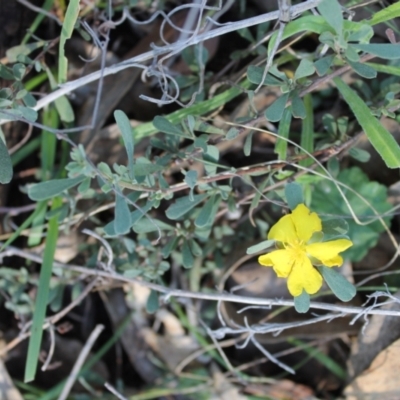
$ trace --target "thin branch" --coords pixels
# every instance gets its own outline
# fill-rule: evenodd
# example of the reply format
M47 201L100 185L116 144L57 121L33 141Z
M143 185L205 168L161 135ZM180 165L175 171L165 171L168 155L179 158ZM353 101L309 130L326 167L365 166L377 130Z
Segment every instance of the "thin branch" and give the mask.
M116 73L130 67L135 67L146 68L141 64L161 55L175 52L184 50L182 46L186 47L191 46L236 30L260 24L269 21L278 19L281 11L277 10L272 12L240 21L230 23L230 24L218 27L208 32L205 32L194 37L189 41L183 43L179 41L173 44L151 50L114 65L92 73L69 83L63 84L61 88L41 99L33 109L39 110L62 96L67 94L91 82L98 80L101 76L105 77ZM303 12L314 8L319 4L321 0L309 0L305 2L291 7L290 12L291 16L295 17ZM0 126L8 121L0 120Z
M72 388L78 376L80 370L81 370L82 366L88 355L95 342L103 330L105 326L98 324L92 332L80 353L67 380L63 389L57 400L63 400L67 399L68 395Z
M104 271L96 270L76 265L65 264L58 262L54 262L54 266L86 275L107 278L113 280L129 283L133 283L147 287L165 295L164 300L167 301L171 297L199 299L213 301L226 301L235 303L266 306L294 306L294 300L289 300L241 296L225 293L201 293L176 289L172 289L153 283L134 278L129 278L117 273L111 273ZM337 313L360 315L365 315L366 311L364 307L344 306L313 301L310 305L310 309L316 309L329 311ZM37 262L42 264L43 260L42 257L36 254L24 251L10 245L4 252L0 253L0 257L11 256L17 256ZM377 315L400 316L400 311L393 310L377 309L373 308L367 311L367 315Z

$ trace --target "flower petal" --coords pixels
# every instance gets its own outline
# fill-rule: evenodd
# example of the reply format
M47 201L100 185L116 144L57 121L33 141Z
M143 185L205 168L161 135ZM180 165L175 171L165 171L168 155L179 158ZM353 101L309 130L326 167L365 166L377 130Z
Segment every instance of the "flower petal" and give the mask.
M297 233L292 218L291 214L282 217L279 220L270 230L268 235L268 239L275 240L279 242L290 243L297 242L298 240Z
M305 256L304 256L297 259L290 274L287 282L289 291L294 297L298 296L302 294L303 289L309 294L315 294L321 288L323 281L321 274L313 267L310 260Z
M313 233L317 232L322 230L322 225L321 221L319 217L315 212L311 212L304 204L300 204L292 211L291 217L297 233L297 237L304 242L306 242L312 237Z
M322 262L322 264L329 267L341 265L343 262L343 260L339 253L344 251L353 245L351 241L347 239L338 239L332 241L316 243L313 243L306 246L306 251L308 254Z
M257 259L259 263L264 266L272 266L278 277L284 277L284 278L288 277L296 260L295 255L293 251L288 249L282 249L280 250L276 250L261 256Z

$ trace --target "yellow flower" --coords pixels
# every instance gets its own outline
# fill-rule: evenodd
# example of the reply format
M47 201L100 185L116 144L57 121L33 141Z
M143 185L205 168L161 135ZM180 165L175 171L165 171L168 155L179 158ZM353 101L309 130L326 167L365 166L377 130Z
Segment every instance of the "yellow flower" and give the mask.
M297 296L301 295L304 289L308 294L315 294L321 288L323 281L322 277L319 271L314 267L312 263L328 267L339 266L343 263L343 259L339 254L354 244L349 239L338 239L326 242L312 243L308 243L314 233L322 231L322 224L320 218L315 212L311 212L304 204L299 204L292 213L284 216L271 228L267 238L278 242L278 249L267 254L260 256L258 260L261 265L273 268L278 277L288 278L287 284L289 291L293 296Z

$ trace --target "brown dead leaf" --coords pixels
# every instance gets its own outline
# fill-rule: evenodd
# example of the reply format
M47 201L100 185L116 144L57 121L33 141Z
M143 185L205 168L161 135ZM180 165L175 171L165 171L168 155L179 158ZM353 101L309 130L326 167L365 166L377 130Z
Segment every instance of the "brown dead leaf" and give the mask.
M293 382L289 380L280 380L271 385L259 385L253 384L246 386L245 391L248 394L262 397L267 396L273 399L282 399L301 400L306 400L311 399L314 394L311 388L307 386Z
M372 362L369 368L361 375L356 378L345 390L346 400L370 400L374 399L396 400L400 399L400 387L399 383L400 369L399 358L400 360L400 340L397 340L386 349L380 352Z

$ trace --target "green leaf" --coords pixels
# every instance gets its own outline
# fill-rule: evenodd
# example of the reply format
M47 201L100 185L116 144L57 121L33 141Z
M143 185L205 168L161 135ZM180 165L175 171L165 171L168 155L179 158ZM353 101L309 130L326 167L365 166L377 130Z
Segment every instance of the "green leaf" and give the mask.
M295 182L290 182L285 185L285 196L290 209L291 209L292 212L299 204L303 204L304 202L302 186Z
M159 303L158 292L152 289L147 299L146 305L146 309L147 313L152 314L154 314L159 308Z
M323 266L321 267L317 267L329 287L335 295L337 297L342 301L346 302L351 300L356 294L356 288L341 274L334 269L334 267L327 267Z
M28 55L33 51L37 49L42 47L46 43L43 41L38 41L33 43L18 45L11 48L10 48L6 51L6 55L9 63L15 63L17 60L18 56L23 55Z
M330 240L334 237L342 236L346 234L348 232L349 228L348 224L345 219L339 218L332 218L334 219L330 219L322 220L322 230L324 234L325 241L328 241L327 237L329 236L329 240Z
M193 201L193 190L197 182L197 180L198 174L196 170L189 170L186 174L184 180L190 189L190 194L189 196L191 201Z
M114 117L120 131L122 135L128 159L128 169L130 173L130 177L133 181L134 177L133 167L134 163L134 140L132 130L129 119L124 112L120 110L116 110L114 113Z
M287 155L287 147L288 143L286 139L290 138L289 137L290 128L292 116L291 109L287 108L284 112L282 120L280 122L278 132L279 137L275 145L275 152L280 160L285 160Z
M26 68L24 64L20 63L15 63L17 64L14 64L12 69L14 76L16 80L22 80L25 74L26 70Z
M400 67L398 66L389 65L374 63L366 63L366 65L370 66L376 70L378 72L379 72L391 75L400 76Z
M215 214L218 209L214 204L221 201L221 197L215 194L210 197L202 208L200 212L195 221L195 223L196 227L201 228L202 228L209 225L213 223L215 216Z
M289 93L284 93L279 97L267 108L265 112L265 116L268 120L272 122L276 122L280 121L283 115L287 101L289 97Z
M185 239L183 243L182 250L182 263L185 268L190 268L193 266L194 260L189 244L189 242Z
M360 22L360 29L351 31L347 39L347 42L355 42L368 43L373 36L374 34L373 28L370 25L366 24Z
M203 160L205 161L204 165L207 175L211 175L215 174L218 167L219 153L219 148L213 145L207 145L207 150L203 155Z
M155 232L159 230L164 231L169 231L174 229L174 227L161 221L154 218L150 219L146 217L147 218L142 218L136 222L134 224L132 227L133 231L137 233L146 233Z
M294 304L295 308L298 313L305 313L309 310L310 306L310 297L308 293L303 290L302 294L298 296L294 297Z
M306 117L306 111L304 103L302 99L296 94L293 96L292 101L292 105L291 109L293 117L303 119Z
M304 58L300 62L295 72L294 79L296 80L312 75L315 71L315 67L313 63L309 60Z
M363 129L371 143L383 159L389 168L396 168L400 167L400 149L398 144L391 134L386 130L372 114L370 110L363 100L340 78L338 77L333 79L338 89L354 114L357 120Z
M87 177L83 176L77 176L79 177L54 180L43 182L37 184L31 185L28 189L28 195L32 200L39 201L49 199L59 195L63 192L77 185L83 181Z
M314 64L316 71L319 76L322 76L326 74L331 66L333 62L335 55L329 55L324 57L323 57L315 62Z
M177 199L174 204L173 204L166 210L166 214L169 219L175 220L180 218L199 204L209 195L207 194L200 194L198 195L194 195L192 200L187 196Z
M164 258L165 258L169 257L171 253L176 247L178 243L179 239L179 237L177 236L173 236L166 245L162 248L161 253L163 257Z
M374 43L372 44L350 44L354 48L381 58L386 59L394 60L400 58L400 44L378 44Z
M248 135L246 137L243 150L245 156L250 156L251 152L252 144L252 140L254 133L254 131L250 131Z
M62 96L57 98L54 103L61 120L66 123L73 122L75 118L73 109L69 101L66 96ZM54 91L58 85L52 73L51 69L46 66L45 68L51 87Z
M340 37L343 33L343 18L341 6L337 0L323 0L318 4L317 8L319 12L325 19L328 24L333 27L333 28Z
M275 240L265 240L267 241L263 241L255 245L251 246L246 250L246 254L255 254L263 251L269 248L275 244Z
M43 327L49 296L49 290L55 251L57 243L59 229L57 216L50 219L48 231L46 237L42 266L41 266L39 279L37 296L36 296L31 335L29 342L27 358L25 369L24 382L31 382L35 377L43 333ZM62 200L56 197L53 201L52 209L62 206Z
M159 165L150 163L151 162L143 162L137 161L137 163L133 165L132 170L135 177L140 177L150 175L156 172L164 170L163 169L163 167Z
M0 183L3 184L7 184L11 181L13 173L12 163L6 146L2 139L0 137Z
M312 15L308 15L303 17L298 18L289 22L284 29L284 31L281 40L282 41L290 37L302 32L312 32L317 34L321 34L323 32L332 30L331 26L327 22L322 16ZM272 36L269 42L268 47L268 54L271 54L271 51L275 44L278 36L278 30Z
M356 62L348 61L349 64L356 73L361 76L368 79L372 79L376 77L377 75L377 71L373 68L365 64L358 62Z
M350 187L361 196L361 198L349 190L341 187L354 212L362 222L371 222L363 226L358 224L352 219L349 209L338 191L334 183L328 180L323 180L314 185L312 200L310 208L319 214L324 214L340 216L346 219L349 226L348 235L354 245L343 253L344 258L350 259L352 261L359 261L367 254L368 250L376 245L380 236L380 233L384 231L382 224L377 219L372 222L371 217L377 218L367 203L371 204L379 214L383 214L390 210L391 206L387 199L387 189L385 186L373 181L369 181L368 176L361 171L357 166L340 172L337 177L338 181ZM389 225L390 217L383 217L384 221ZM366 203L361 199L366 199Z
M28 92L22 99L25 105L25 106L30 107L35 107L37 103L36 100L32 94Z
M400 4L399 2L395 2L395 3L373 14L372 18L368 21L367 22L372 26L383 22L392 20L397 17L400 17Z
M68 61L65 55L65 45L67 40L71 38L80 10L80 0L70 0L66 11L61 32L59 44L58 74L59 83L64 83L67 79Z
M2 78L6 80L15 80L14 74L13 73L11 69L7 67L0 63L0 78ZM4 90L3 88L2 90Z
M132 224L131 215L127 201L120 195L116 193L115 214L114 227L116 235L121 235L129 232L130 228Z
M301 140L300 144L302 150L312 154L314 150L314 118L313 101L311 93L304 95L303 101L306 115L302 122ZM299 162L300 165L306 167L310 166L314 162L307 154L307 158Z
M240 133L239 129L233 127L229 129L226 135L226 139L229 140L235 139L238 135Z
M370 160L371 156L369 152L365 150L358 148L351 148L349 151L349 155L356 160L363 163L367 162Z
M25 107L26 106L17 105L17 111L19 111L20 112L22 117L29 121L34 122L37 120L38 115L37 111L31 108Z
M153 120L153 124L155 128L164 133L168 134L185 138L193 139L192 137L184 132L179 128L171 123L167 118L160 116L156 116Z
M251 64L248 68L247 73L248 80L253 83L259 85L261 82L264 72L264 68L252 65ZM263 83L264 85L273 86L279 86L283 84L283 82L275 77L269 73L268 73L265 78Z

